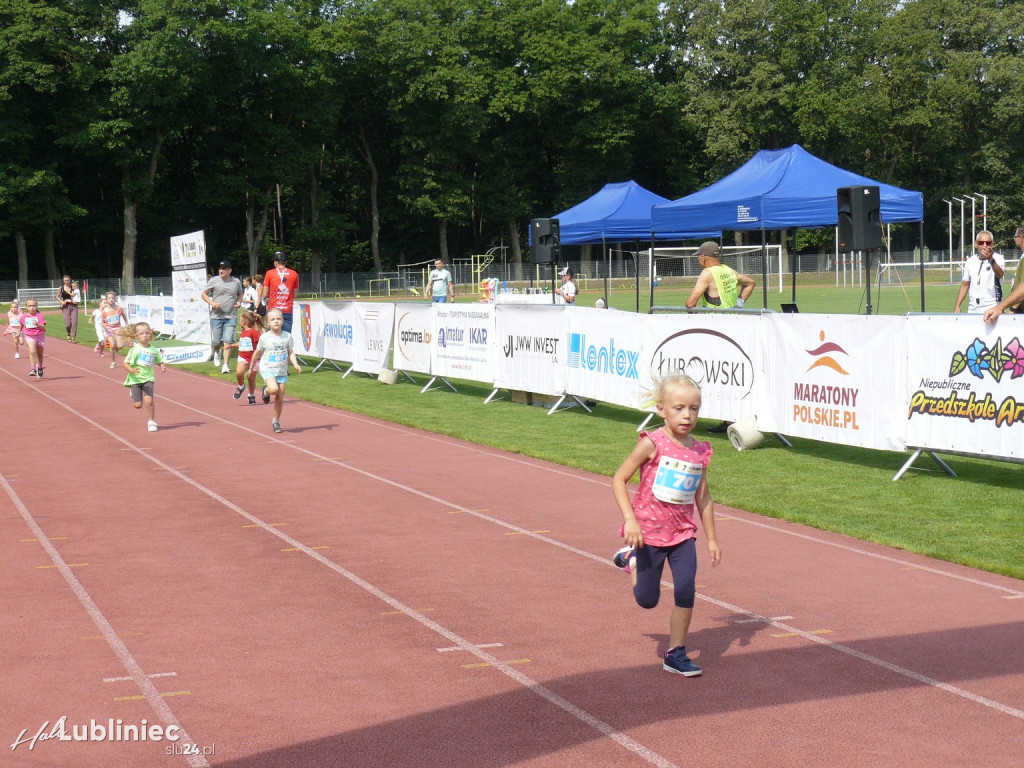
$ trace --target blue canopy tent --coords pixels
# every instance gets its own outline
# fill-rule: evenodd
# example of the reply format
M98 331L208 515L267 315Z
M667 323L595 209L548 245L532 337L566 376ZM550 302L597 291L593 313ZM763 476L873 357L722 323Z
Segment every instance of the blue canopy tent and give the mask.
M559 222L559 235L561 244L578 244L648 240L652 231L652 207L672 203L669 199L649 191L633 181L607 184L597 193L578 204L556 215ZM668 228L658 234L659 238L665 240L693 239L720 236L721 231L708 231L707 227L701 226L692 231Z
M699 229L762 230L762 244L765 230L774 229L835 227L838 222L837 189L852 186L879 186L881 223L919 222L923 231L923 194L878 182L832 165L812 155L797 144L781 150L763 150L734 172L706 188L675 201L654 206L651 213L652 229L655 234ZM924 305L923 265L922 261L922 312ZM767 304L767 285L765 285L765 304Z
M559 222L559 240L562 245L601 243L604 257L610 261L606 246L608 242L648 241L652 236L651 210L654 206L671 203L671 201L644 188L631 180L626 182L606 184L600 191L578 204L554 216ZM721 230L710 231L705 226L693 231L668 228L656 235L662 240L679 240L721 237ZM609 301L607 277L605 283L605 302Z

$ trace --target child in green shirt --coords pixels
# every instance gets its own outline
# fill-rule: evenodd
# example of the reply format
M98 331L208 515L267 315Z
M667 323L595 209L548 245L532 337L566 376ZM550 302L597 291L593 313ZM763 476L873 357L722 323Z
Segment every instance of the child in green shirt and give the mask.
M154 387L155 377L154 365L159 365L162 371L167 371L160 350L150 344L153 333L148 323L140 322L126 329L126 334L134 338L136 344L130 348L124 359L123 366L128 373L124 385L129 388L134 409L140 409L145 404L148 416L148 431L155 432L159 429L155 419Z

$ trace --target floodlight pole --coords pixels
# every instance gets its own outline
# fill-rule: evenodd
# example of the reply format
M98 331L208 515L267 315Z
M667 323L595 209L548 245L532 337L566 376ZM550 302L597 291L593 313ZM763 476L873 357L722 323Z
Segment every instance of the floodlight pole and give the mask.
M976 238L976 221L975 217L976 205L976 199L973 195L965 194L964 197L971 199L971 221L972 225L971 230L971 242L973 248Z
M978 197L982 198L983 204L983 229L988 230L987 221L987 196L980 193L976 193Z
M947 203L948 211L948 237L949 247L948 249L950 262L952 262L953 242L952 223L952 201L944 199L942 200Z
M965 258L964 247L964 207L965 201L962 199L954 196L952 200L960 202L960 260L962 263Z

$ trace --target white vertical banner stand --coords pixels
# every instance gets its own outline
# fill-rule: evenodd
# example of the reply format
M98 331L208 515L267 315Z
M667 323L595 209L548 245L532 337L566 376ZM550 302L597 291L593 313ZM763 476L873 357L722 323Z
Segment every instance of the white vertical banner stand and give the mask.
M203 230L187 234L172 237L170 241L174 310L174 337L179 340L210 344L209 306L201 299L207 280L205 237Z

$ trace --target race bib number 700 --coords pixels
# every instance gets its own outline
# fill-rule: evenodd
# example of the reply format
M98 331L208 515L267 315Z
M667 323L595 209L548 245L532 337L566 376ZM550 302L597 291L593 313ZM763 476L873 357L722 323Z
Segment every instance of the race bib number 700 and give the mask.
M702 464L664 456L660 460L653 484L652 492L657 499L665 503L680 504L692 504L703 470Z

